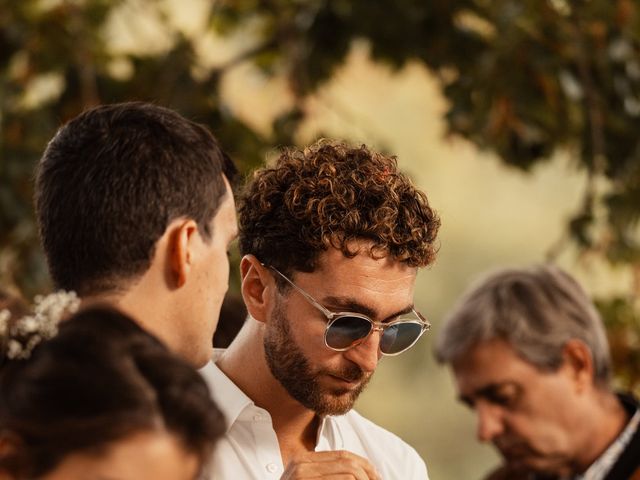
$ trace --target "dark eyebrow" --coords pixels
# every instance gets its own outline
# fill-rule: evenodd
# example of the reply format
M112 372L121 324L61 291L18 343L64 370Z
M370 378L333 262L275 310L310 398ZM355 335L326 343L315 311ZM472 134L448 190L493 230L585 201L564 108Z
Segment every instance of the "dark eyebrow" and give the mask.
M458 395L458 400L468 406L472 408L474 407L476 397L486 397L489 392L500 386L496 384L490 384L474 391L467 395Z
M350 297L327 296L322 299L321 305L328 306L330 310L336 310L358 313L365 315L373 319L377 317L377 312L369 306L365 305ZM414 307L411 305L383 319L382 322L387 322L399 316L412 312Z
M493 398L497 390L510 386L514 386L518 390L519 390L518 386L512 381L507 381L500 383L493 383L480 388L468 395L458 395L458 400L463 403L469 406L469 407L473 407L475 403L475 399L479 397L487 399Z

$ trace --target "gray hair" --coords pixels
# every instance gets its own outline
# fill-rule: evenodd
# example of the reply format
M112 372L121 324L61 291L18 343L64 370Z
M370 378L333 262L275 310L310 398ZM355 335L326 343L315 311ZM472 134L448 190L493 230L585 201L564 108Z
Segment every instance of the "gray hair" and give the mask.
M591 352L594 368L594 380L596 384L607 385L611 375L610 354L603 323L594 305L586 293L572 277L557 267L548 264L524 269L505 269L497 271L473 285L463 296L445 320L436 345L436 358L441 363L450 363L463 355L478 343L497 338L507 341L521 358L542 370L556 371L563 362L563 348L568 340L577 339L586 344Z

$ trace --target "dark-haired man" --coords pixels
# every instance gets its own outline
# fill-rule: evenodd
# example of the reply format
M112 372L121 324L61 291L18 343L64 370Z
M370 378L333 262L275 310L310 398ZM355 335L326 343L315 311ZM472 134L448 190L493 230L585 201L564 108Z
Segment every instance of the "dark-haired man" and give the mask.
M446 320L438 340L437 358L451 365L461 401L475 410L478 419L477 434L480 441L493 443L505 459L506 465L492 475L492 479L517 479L627 480L640 478L640 412L637 401L628 395L616 395L610 387L611 368L609 350L603 324L593 304L583 290L568 274L553 266L542 266L533 268L500 270L474 286L461 300Z
M64 125L50 142L38 166L35 199L40 233L51 275L57 287L75 291L87 302L107 302L127 312L179 354L196 366L205 365L212 353L211 341L228 283L229 266L226 249L237 233L235 206L230 184L236 172L234 165L205 127L184 118L172 110L145 103L125 103L91 108Z
M435 254L434 242L440 222L423 195L398 171L395 159L362 147L354 148L341 143L322 141L302 150L284 150L273 167L258 169L242 193L239 210L242 290L249 317L232 345L203 370L228 421L227 433L216 449L213 478L255 479L350 478L359 479L427 479L427 468L416 452L400 439L357 414L351 408L373 374L382 355L396 355L413 346L430 325L414 307L413 298L417 269L431 263Z

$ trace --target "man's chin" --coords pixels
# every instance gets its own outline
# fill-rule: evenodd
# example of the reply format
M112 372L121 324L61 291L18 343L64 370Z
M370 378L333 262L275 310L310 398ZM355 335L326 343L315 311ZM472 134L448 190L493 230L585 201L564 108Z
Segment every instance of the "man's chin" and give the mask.
M531 463L535 463L535 458L531 451L524 446L518 445L519 446L497 447L506 464L518 468L526 468L531 469L534 465Z
M549 476L555 477L565 471L564 464L558 461L537 455L529 451L523 451L518 450L506 452L500 451L506 463L514 470L534 472L541 475L545 478Z
M348 381L331 379L332 386L326 387L320 397L319 406L315 411L320 415L341 415L345 414L352 409L357 399L366 387L369 381L370 375L357 381Z
M352 409L358 396L351 390L342 390L340 391L333 391L330 393L324 393L315 408L315 413L321 416L325 416L329 415L334 416L344 415Z

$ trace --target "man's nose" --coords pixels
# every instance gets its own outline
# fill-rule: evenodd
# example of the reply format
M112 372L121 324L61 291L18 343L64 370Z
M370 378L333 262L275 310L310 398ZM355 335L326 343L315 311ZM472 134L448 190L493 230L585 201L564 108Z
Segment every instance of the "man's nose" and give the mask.
M375 371L379 360L382 355L379 348L382 332L376 329L360 344L346 351L344 357L356 364L366 373L370 373Z
M483 402L478 402L476 406L477 422L477 437L480 442L489 442L493 440L504 432L504 422L502 410L500 407Z

